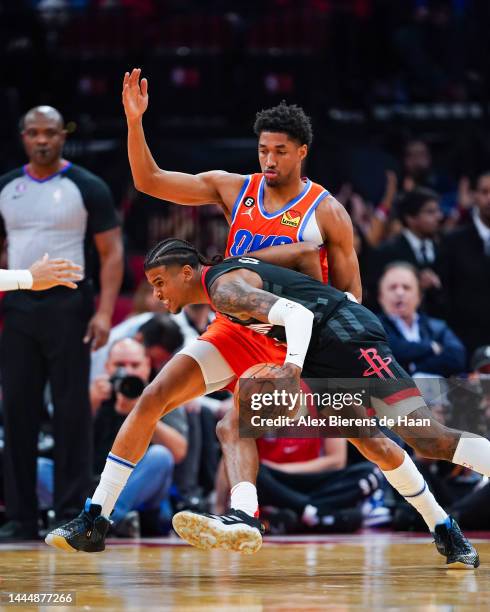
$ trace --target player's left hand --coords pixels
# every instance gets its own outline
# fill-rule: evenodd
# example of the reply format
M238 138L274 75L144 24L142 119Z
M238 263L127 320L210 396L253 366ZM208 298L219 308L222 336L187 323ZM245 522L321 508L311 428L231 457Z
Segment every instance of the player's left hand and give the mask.
M107 343L111 327L111 319L108 315L98 312L91 318L88 325L86 334L83 340L84 343L91 343L91 349L94 351L102 347Z

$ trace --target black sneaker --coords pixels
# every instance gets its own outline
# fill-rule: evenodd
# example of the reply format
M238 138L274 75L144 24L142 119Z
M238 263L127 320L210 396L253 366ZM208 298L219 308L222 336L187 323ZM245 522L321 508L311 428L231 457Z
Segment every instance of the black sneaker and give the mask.
M264 528L259 520L240 510L230 509L229 513L224 515L217 515L187 511L183 511L174 515L172 522L174 528L179 536L197 548L204 550L219 548L249 554L257 552L261 547Z
M450 516L450 525L449 527L444 523L435 526L434 537L437 550L441 555L446 557L446 562L451 568L460 569L472 569L477 568L480 564L478 553L461 531L456 521Z
M92 504L90 497L86 501L84 509L79 516L64 525L53 530L46 536L45 541L48 545L67 551L102 552L105 548L105 538L109 527L111 523L109 519L101 515L101 506Z

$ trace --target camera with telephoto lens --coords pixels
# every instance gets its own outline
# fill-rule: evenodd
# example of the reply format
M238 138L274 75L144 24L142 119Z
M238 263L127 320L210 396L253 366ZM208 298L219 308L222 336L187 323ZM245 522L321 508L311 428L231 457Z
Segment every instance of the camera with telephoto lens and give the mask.
M110 379L113 390L113 394L120 393L125 397L129 399L136 399L141 395L146 385L144 381L138 376L128 374L125 368L119 367Z

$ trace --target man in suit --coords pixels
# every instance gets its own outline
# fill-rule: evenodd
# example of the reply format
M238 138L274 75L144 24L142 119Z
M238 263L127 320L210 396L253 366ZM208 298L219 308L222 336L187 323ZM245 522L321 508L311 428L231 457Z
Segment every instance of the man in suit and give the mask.
M386 331L389 343L398 362L411 374L424 374L437 375L445 377L462 372L465 368L466 354L464 346L443 320L433 318L417 311L421 300L421 292L416 270L411 264L404 262L394 262L388 266L380 281L378 300L384 312L379 317Z
M447 311L446 318L451 326L462 340L470 355L477 347L490 343L490 172L486 172L478 177L474 195L475 205L472 211L470 223L449 233L444 239L441 246L440 269Z
M424 308L431 314L439 313L440 305L441 280L436 272L438 261L438 246L437 241L442 215L439 204L439 195L424 187L417 187L401 196L397 205L398 215L403 226L402 232L397 236L383 243L376 251L373 258L373 275L372 283L376 286L385 267L393 261L405 261L413 265L419 272L420 285L424 295Z

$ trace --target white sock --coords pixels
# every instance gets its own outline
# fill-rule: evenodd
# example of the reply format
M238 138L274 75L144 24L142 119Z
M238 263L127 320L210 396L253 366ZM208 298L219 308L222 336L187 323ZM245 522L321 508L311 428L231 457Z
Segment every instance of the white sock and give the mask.
M109 453L98 487L96 489L92 498L92 503L102 506L101 514L109 518L119 496L134 468L136 465L111 453Z
M486 476L490 476L490 442L488 439L478 436L471 437L463 435L460 439L457 446L453 457L452 462L469 468Z
M383 472L388 481L422 516L430 531L433 532L436 524L443 523L449 516L437 502L424 479L414 463L404 450L404 460L400 466L393 470Z
M235 485L231 490L231 500L230 504L232 509L241 510L251 516L256 516L258 512L258 504L257 491L255 485L250 482L244 481Z

